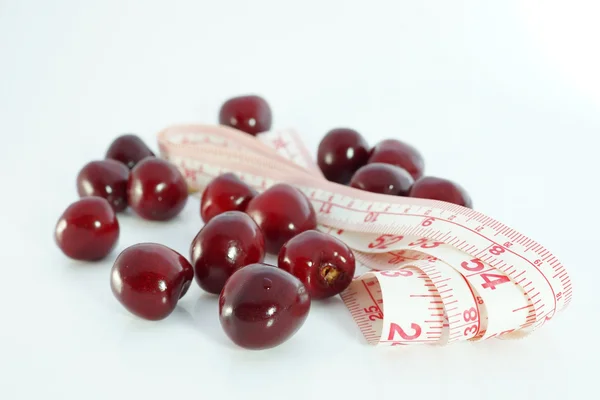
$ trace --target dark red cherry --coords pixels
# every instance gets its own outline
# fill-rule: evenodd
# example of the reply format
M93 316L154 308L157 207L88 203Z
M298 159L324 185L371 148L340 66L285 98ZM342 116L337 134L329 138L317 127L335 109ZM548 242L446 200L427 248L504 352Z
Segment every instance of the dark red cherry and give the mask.
M428 199L438 200L460 205L465 207L472 208L472 201L468 193L458 184L449 180L441 178L429 176L425 176L415 181L415 182L410 192L410 197Z
M80 197L96 196L105 198L111 205L116 212L124 211L127 207L127 183L129 175L129 168L124 164L114 160L108 159L89 162L80 171L77 177L77 189Z
M199 232L194 239L191 246L191 260L194 268L196 281L202 289L210 293L219 294L228 278L237 270L250 264L263 262L265 256L264 239L262 232L253 220L245 213L238 211L228 211L212 218Z
M307 197L296 188L287 184L276 184L251 200L245 212L251 216L261 229L264 235L267 253L278 254L283 244L296 235L307 230L316 229L317 224L316 213Z
M355 130L344 128L337 128L328 132L320 142L318 149L317 161L320 168L327 180L343 184L347 184L356 171L367 163L369 156L369 147L365 139Z
M289 273L270 265L262 264L252 264L236 271L226 283L219 297L219 314L222 327L229 338L236 344L244 348L257 350L275 347L290 339L301 327L305 321L309 312L311 303L310 296L302 282Z
M407 143L392 139L388 139L380 142L373 148L371 155L367 163L382 163L395 165L405 169L411 174L414 179L417 179L423 175L424 169L424 160L420 152L415 148Z
M272 113L269 104L262 97L254 95L246 95L232 98L226 101L221 107L219 115L219 124L229 126L255 136L256 134L270 130L272 122Z
M351 249L344 243L332 236L318 231L311 230L302 233L289 240L281 249L278 260L278 267L296 276L304 284L313 300L326 298L334 296L345 290L351 284L355 270L355 258Z
M136 165L131 171L128 183L128 201L131 208L144 219L162 221L171 219L180 213L187 203L188 195L187 184L183 176L176 166L165 160L158 158L146 158Z
M181 254L163 245L152 243L140 243L127 248L118 256L112 268L110 281L112 292L119 302L131 313L145 319L152 320L161 320L170 315L175 308L179 299L185 295L190 285L194 275L192 266Z
M115 212L106 199L99 197L85 197L69 205L57 222L55 232L55 241L64 254L73 259L85 261L97 261L106 257L113 249L118 241L120 233L120 227Z
M106 158L116 160L121 162L131 169L141 160L147 157L154 157L155 155L143 141L139 136L132 134L127 134L118 137L112 142L107 151Z
M204 222L208 222L213 217L227 211L245 211L248 204L257 194L255 190L242 181L234 173L226 173L215 178L207 185L202 194L201 201L201 216Z
M376 163L366 165L358 170L354 175L349 186L366 191L376 193L399 196L407 196L414 182L412 176L404 169L390 164Z

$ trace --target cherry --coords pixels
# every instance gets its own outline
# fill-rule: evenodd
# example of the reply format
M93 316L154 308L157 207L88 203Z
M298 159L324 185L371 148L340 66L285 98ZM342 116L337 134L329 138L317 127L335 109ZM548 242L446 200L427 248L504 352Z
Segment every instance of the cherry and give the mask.
M392 139L388 139L380 142L373 148L371 155L367 163L383 163L395 165L405 169L411 174L414 179L418 179L423 175L424 169L424 161L422 156L418 150L407 143Z
M146 158L137 164L131 171L127 187L129 204L134 211L144 219L160 221L171 219L180 213L187 203L188 191L187 184L183 176L176 166L165 160L158 158Z
M251 216L261 229L264 235L267 253L278 254L283 244L296 235L307 230L316 229L317 224L316 213L307 197L295 187L281 183L271 187L252 199L248 205L246 213Z
M201 229L192 242L191 251L191 260L194 267L196 281L202 289L210 293L219 294L228 278L237 270L250 264L263 262L265 256L264 239L262 232L253 220L245 213L238 211L228 211L213 218Z
M472 208L472 200L466 191L458 184L449 180L441 178L429 176L426 176L416 180L409 194L410 197L428 199L438 200L447 202L470 208Z
M112 159L119 161L128 166L128 168L133 169L138 162L147 157L154 157L155 155L143 141L139 136L132 134L126 134L118 137L112 142L107 151L106 156L107 159Z
M363 137L355 130L344 128L337 128L328 132L321 141L318 148L317 161L320 168L327 180L338 183L347 184L350 180L353 174L361 167L367 163L369 156L369 146Z
M179 299L183 297L187 292L194 275L192 266L181 254L163 245L152 243L140 243L127 248L118 256L112 268L110 280L111 290L120 303L133 314L148 320L161 320L170 315L175 308Z
M231 98L222 104L219 115L219 124L229 126L255 136L259 133L267 131L271 129L272 119L272 113L269 104L262 97L254 95L248 95Z
M207 222L217 215L227 211L245 211L250 200L256 196L257 192L238 178L234 173L226 173L215 178L206 186L201 198L201 216L204 222Z
M92 161L85 165L80 171L77 177L77 189L80 197L96 196L105 198L111 205L116 212L124 211L127 207L127 183L129 175L129 168L124 164L114 160L108 159L106 160Z
M278 267L294 275L304 284L313 300L327 298L338 294L345 290L351 283L355 272L355 258L353 253L347 245L333 236L318 231L311 230L302 233L289 240L280 251L278 261Z
M68 206L57 222L55 230L55 241L65 255L73 259L85 261L97 261L106 257L113 249L118 241L120 233L120 227L115 212L106 199L96 196L83 198Z
M414 182L412 176L404 169L390 164L376 163L366 165L358 170L351 179L350 186L356 188L366 191L376 193L399 196L407 196Z
M264 349L274 347L281 344L289 339L300 329L307 317L311 303L311 298L302 282L290 274L278 268L266 264L256 263L237 270L226 283L219 297L219 314L222 327L229 338L238 346L249 349Z

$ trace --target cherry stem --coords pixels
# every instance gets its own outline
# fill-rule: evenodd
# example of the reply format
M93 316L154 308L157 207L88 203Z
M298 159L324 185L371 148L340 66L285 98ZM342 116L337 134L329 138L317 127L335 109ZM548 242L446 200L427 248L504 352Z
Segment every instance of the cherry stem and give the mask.
M325 264L320 270L320 274L321 276L328 285L331 285L340 277L341 273L338 268L330 264Z

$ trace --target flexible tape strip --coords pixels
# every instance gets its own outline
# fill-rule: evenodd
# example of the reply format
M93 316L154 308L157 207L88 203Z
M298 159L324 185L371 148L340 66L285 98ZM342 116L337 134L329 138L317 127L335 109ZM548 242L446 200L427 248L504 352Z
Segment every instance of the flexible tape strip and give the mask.
M551 253L535 242L493 219L473 210L439 201L372 194L326 181L296 133L284 130L263 133L255 137L224 126L182 125L169 127L158 134L161 155L176 164L183 172L191 188L200 192L216 175L232 171L260 192L280 181L292 184L305 193L316 208L321 230L340 237L356 252L357 260L372 270L356 278L341 296L367 340L371 343L398 345L425 343L445 344L460 340L479 340L495 337L518 338L545 324L570 303L572 296L572 285L567 271Z

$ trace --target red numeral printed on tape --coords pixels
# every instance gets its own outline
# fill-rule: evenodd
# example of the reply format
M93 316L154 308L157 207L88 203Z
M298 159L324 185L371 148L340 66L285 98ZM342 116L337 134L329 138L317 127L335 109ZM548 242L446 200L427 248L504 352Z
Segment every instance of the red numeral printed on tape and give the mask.
M393 341L396 334L398 334L402 339L407 340L414 340L420 337L422 332L421 328L418 324L414 323L411 324L411 329L415 332L411 334L407 334L399 325L395 323L391 323L388 338L389 341Z
M425 227L430 226L431 226L434 221L434 218L426 218L422 223L421 225Z
M486 282L482 284L482 288L495 290L497 285L504 283L510 282L510 280L507 276L503 275L483 273L479 276Z
M464 332L464 336L471 334L475 335L477 333L478 327L477 325L472 325L472 326L465 328Z
M389 277L400 277L400 276L404 277L408 277L413 275L413 272L409 270L396 270L394 271L380 271L380 274Z
M481 260L477 259L471 259L473 260L463 262L461 263L461 267L468 271L472 272L476 272L480 271L484 269L484 264Z
M443 242L433 241L429 241L428 239L424 238L420 238L415 241L408 244L408 246L418 246L422 248L433 248L438 246L444 244Z
M377 212L369 212L365 217L364 222L376 222L379 215L379 213Z
M374 321L378 319L383 319L383 314L379 308L374 305L367 308L364 308L364 312L369 315L369 319L370 321Z
M490 273L481 273L479 276L485 281L482 285L483 288L495 290L497 285L504 283L510 282L510 280L507 276ZM477 259L471 259L473 260L462 262L461 267L466 270L470 272L479 272L483 270L485 266L481 260ZM502 252L504 250L501 246L496 246L502 248Z
M478 319L478 312L476 308L473 307L468 310L463 311L463 320L466 322L477 321ZM464 336L471 334L475 335L477 333L478 329L478 324L476 324L465 328L464 332Z
M504 253L505 249L501 246L500 245L496 245L491 248L490 248L489 252L494 255L499 255L502 253Z
M391 245L400 241L405 237L400 235L383 234L376 239L367 246L371 249L387 249Z

